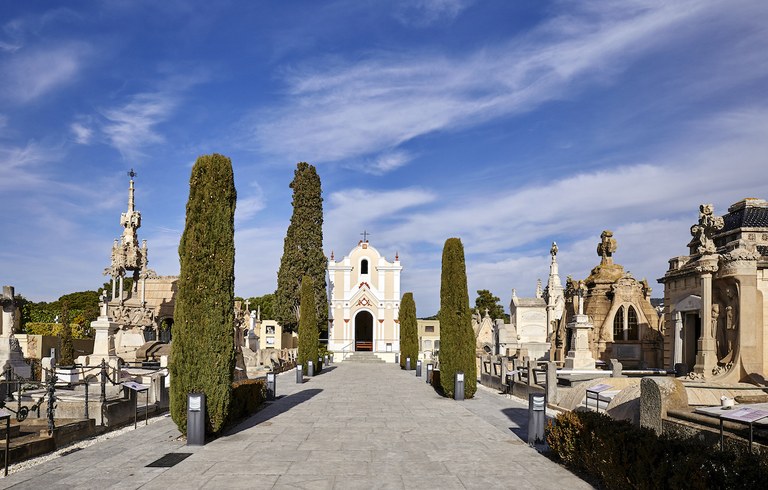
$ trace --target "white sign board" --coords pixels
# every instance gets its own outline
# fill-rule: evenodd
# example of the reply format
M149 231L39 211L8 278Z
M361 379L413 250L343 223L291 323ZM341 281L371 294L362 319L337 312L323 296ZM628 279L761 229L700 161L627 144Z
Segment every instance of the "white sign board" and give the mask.
M189 411L201 411L201 405L202 397L200 396L191 396L193 397L189 397Z
M146 390L150 387L133 381L132 381L122 383L123 387L131 389L135 391L142 391Z

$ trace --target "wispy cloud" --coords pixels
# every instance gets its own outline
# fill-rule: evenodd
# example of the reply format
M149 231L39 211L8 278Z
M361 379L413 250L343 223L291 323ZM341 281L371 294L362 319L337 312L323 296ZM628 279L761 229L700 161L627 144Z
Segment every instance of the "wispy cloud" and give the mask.
M164 141L164 137L154 129L158 124L166 120L177 105L177 96L163 92L154 93L143 93L133 96L129 102L116 108L105 110L102 115L109 121L103 126L102 130L114 147L118 149L124 158L131 159L142 155L142 148L150 144L160 143Z
M323 59L317 63L297 66L286 72L287 96L283 103L266 110L260 110L252 131L260 149L271 154L289 155L288 161L295 160L297 148L318 162L336 161L364 157L370 158L382 151L397 151L402 144L429 133L458 130L494 119L527 112L545 103L578 92L587 84L608 83L634 60L682 38L692 40L707 34L690 26L725 23L731 32L737 31L747 15L733 16L728 13L736 7L722 2L683 1L671 3L650 1L623 3L619 6L601 10L593 2L577 3L578 11L551 20L528 33L501 44L465 54L451 56L429 53L389 54L380 52L363 58L346 61ZM768 19L768 10L741 1L740 5L762 19Z
M15 50L0 66L4 75L3 80L0 84L0 90L6 99L18 103L26 103L51 92L74 81L77 77L91 51L87 45L80 43L67 43L62 45L50 46L40 46Z
M394 13L395 18L400 22L408 26L423 27L432 25L436 23L450 23L464 10L474 2L473 0L406 0L397 2Z
M75 143L86 145L90 143L92 139L93 135L93 129L89 128L78 122L74 122L70 125L70 129L75 139Z

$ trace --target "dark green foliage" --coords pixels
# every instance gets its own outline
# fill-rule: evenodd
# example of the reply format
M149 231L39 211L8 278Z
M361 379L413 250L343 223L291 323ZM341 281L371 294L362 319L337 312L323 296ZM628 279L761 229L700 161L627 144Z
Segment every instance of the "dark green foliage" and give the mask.
M406 358L411 358L411 368L415 370L416 362L418 355L418 332L415 301L411 292L408 292L403 295L400 306L399 313L400 337L400 362L401 368L406 368Z
M234 337L234 219L236 196L231 160L221 155L214 154L199 157L192 170L190 181L190 192L186 210L186 225L179 246L180 272L175 306L171 360L169 367L172 379L170 406L171 414L180 431L186 435L187 393L200 392L206 393L206 428L209 433L219 433L227 419L232 396L231 387L235 362Z
M493 295L489 290L484 289L482 290L477 290L477 297L475 300L475 311L484 317L487 309L491 319L508 319L508 315L505 314L503 306L499 304L500 298Z
M274 292L257 297L251 297L247 299L250 301L249 307L251 311L256 311L260 306L261 318L265 320L275 320L274 308L275 296Z
M302 369L305 375L308 367L307 362L312 361L316 366L318 357L318 344L319 334L317 326L314 288L313 279L309 276L304 276L301 282L300 311L300 317L298 333L298 363L302 365Z
M62 306L62 312L61 323L62 323L60 340L61 350L60 356L57 364L60 366L65 366L70 367L74 365L75 359L71 325L70 325L68 305L65 301Z
M578 473L595 478L599 484L607 488L625 489L648 488L689 488L698 489L721 488L765 488L765 483L768 479L768 460L765 456L730 450L722 451L696 439L683 439L666 436L660 437L648 429L636 427L627 421L617 421L604 414L592 412L567 412L558 415L554 425L551 421L546 430L546 439L552 453L567 466Z
M293 212L284 242L284 249L278 274L277 289L275 295L275 319L287 330L295 330L299 324L297 316L300 299L300 286L303 276L307 275L313 279L316 311L315 316L319 330L326 331L328 318L328 300L325 281L327 260L323 252L323 235L322 231L323 217L321 182L314 166L302 162L297 165L293 180L290 185L293 190Z
M475 337L471 325L471 317L468 294L466 271L463 246L459 238L449 238L445 243L442 258L442 264L439 319L440 323L440 344L439 365L441 386L446 397L453 397L455 372L464 372L465 398L472 398L476 390Z
M227 425L230 426L247 416L252 414L263 404L266 399L266 383L264 379L246 379L238 381L232 383L232 397Z
M21 331L26 331L27 323L54 323L56 317L62 318L62 306L66 301L72 323L80 325L84 330L88 330L91 322L97 319L99 313L98 302L98 291L82 291L64 295L54 302L32 302L17 294L15 299L21 313L20 324Z

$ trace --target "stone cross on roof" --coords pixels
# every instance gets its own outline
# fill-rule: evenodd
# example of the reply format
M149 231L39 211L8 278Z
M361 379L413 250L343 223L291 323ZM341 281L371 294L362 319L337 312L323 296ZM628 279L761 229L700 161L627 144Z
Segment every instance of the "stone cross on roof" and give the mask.
M367 243L368 241L367 237L371 234L366 231L365 229L360 235L364 236L363 237L363 241Z

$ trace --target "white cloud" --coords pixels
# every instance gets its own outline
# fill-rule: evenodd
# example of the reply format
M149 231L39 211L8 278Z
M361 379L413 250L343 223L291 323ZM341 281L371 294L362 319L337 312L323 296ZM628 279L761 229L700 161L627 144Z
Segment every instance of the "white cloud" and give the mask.
M62 45L20 49L16 51L1 65L4 81L0 83L0 88L6 99L16 102L26 103L44 95L75 80L91 50L86 45L78 43L69 43Z
M394 152L404 143L430 133L471 127L493 119L527 112L546 102L569 96L588 84L607 83L639 57L685 40L700 39L708 34L691 26L723 25L731 32L737 32L743 23L754 23L754 17L768 21L767 9L743 2L738 7L720 2L685 1L669 3L650 1L631 2L605 10L589 2L577 12L555 18L529 33L504 43L470 53L450 56L427 53L389 54L379 53L347 62L329 59L294 67L286 72L287 96L282 104L258 112L249 139L253 136L260 149L271 154L282 155L288 162L310 153L315 163L369 157L383 151ZM743 68L739 81L761 75L766 71L761 64Z
M75 143L86 145L90 143L92 139L93 134L93 130L89 128L78 122L74 122L70 125L70 129L75 139Z
M379 175L384 174L408 164L413 158L413 156L407 152L403 151L384 152L376 157L371 166L364 168L369 173Z
M394 15L397 20L405 25L411 26L422 27L429 26L438 23L450 23L464 10L473 3L473 0L405 0L398 3L395 9Z
M164 137L155 131L155 126L166 120L177 105L176 97L167 93L157 92L155 93L143 93L133 96L129 102L117 108L105 110L103 114L108 121L102 129L114 147L118 149L125 158L132 159L142 155L142 148L149 144L160 143L164 141Z

